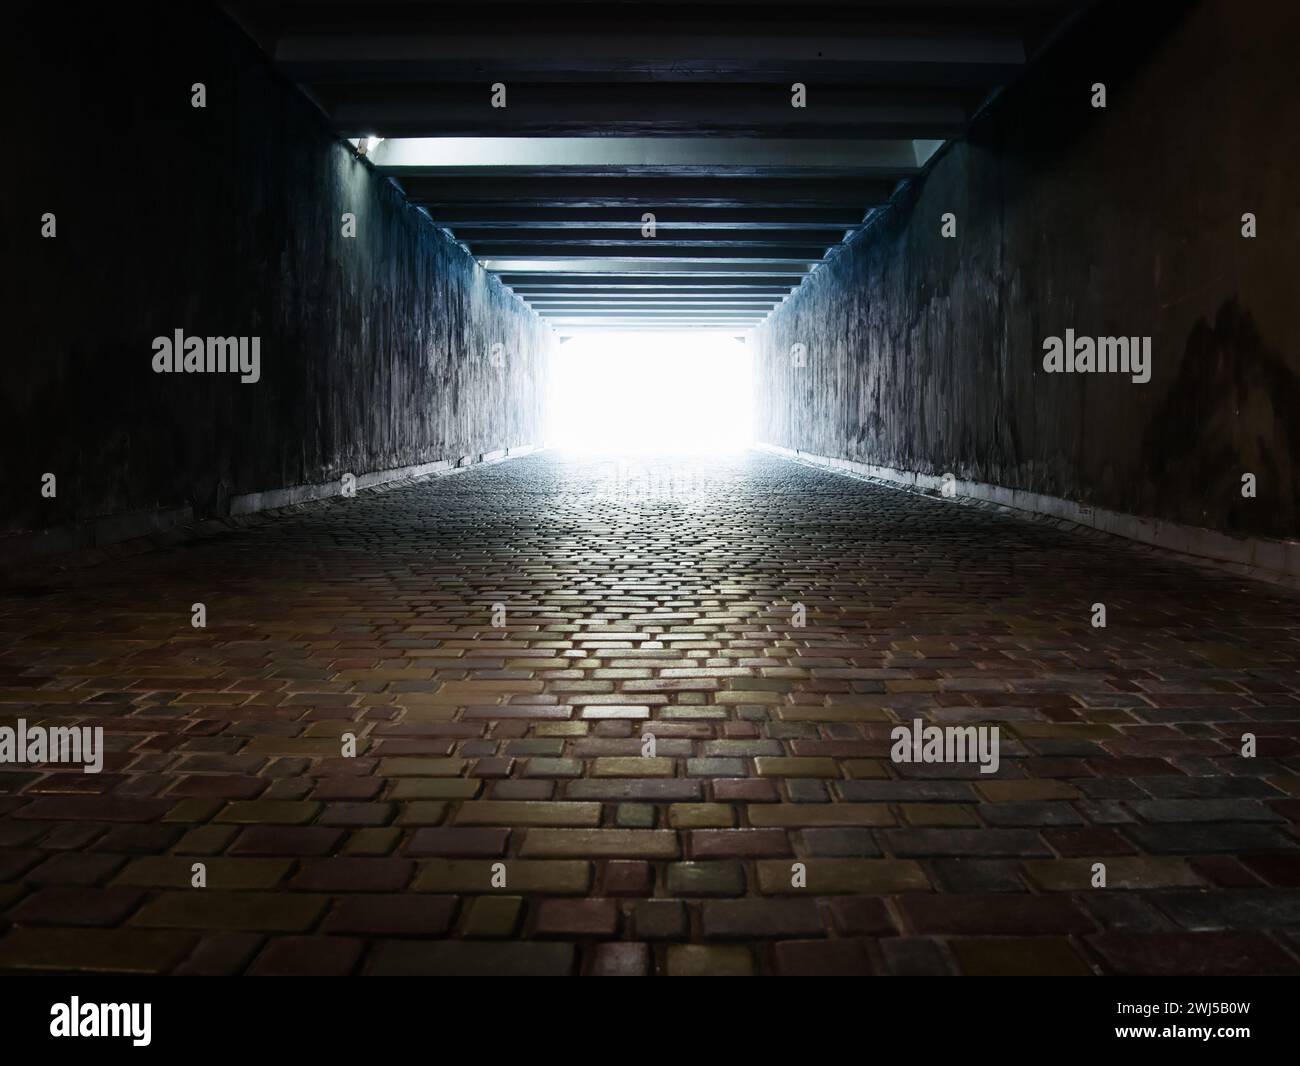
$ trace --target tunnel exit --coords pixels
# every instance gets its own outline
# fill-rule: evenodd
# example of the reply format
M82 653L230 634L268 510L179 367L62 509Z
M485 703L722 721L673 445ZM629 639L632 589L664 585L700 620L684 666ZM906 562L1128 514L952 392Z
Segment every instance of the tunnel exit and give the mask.
M717 330L660 332L584 332L564 339L552 360L547 412L547 446L582 454L711 454L733 452L749 446L753 439L751 353L743 339Z

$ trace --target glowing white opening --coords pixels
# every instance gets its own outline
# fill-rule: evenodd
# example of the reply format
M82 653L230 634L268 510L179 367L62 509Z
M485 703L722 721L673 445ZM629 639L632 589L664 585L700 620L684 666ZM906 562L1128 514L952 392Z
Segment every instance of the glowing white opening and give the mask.
M551 366L547 446L588 454L631 454L719 453L746 448L752 443L751 355L743 341L725 333L684 331L653 333L583 333L561 344Z

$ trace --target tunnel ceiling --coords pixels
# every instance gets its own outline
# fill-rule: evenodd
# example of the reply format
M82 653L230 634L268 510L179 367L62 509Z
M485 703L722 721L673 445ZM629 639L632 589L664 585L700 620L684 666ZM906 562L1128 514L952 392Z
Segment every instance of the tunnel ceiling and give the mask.
M760 320L949 139L960 135L974 112L1086 4L1059 0L819 3L761 2L642 3L340 2L234 3L227 8L289 78L301 85L347 139L384 138L363 144L373 164L399 182L407 196L562 333L587 328L713 328L742 331ZM794 107L796 82L804 86L804 107Z

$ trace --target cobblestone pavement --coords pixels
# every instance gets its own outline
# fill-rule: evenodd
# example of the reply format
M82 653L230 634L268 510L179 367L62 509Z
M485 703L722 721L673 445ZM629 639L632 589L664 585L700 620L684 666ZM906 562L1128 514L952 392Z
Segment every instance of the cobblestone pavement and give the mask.
M757 454L705 464L578 461L543 455L296 509L241 531L24 582L0 597L0 724L103 726L109 750L102 773L13 764L0 767L0 969L186 973L873 974L1300 973L1300 595L1186 566L1122 544L824 473ZM890 728L918 719L931 725L998 725L1002 759L995 775L973 764L892 762ZM193 603L206 605L207 628L191 627ZM1257 757L1241 757L1245 732L1257 735ZM1107 627L1093 627L1093 603L1106 604ZM194 863L205 863L207 887L192 887ZM357 737L356 757L341 755L345 733Z

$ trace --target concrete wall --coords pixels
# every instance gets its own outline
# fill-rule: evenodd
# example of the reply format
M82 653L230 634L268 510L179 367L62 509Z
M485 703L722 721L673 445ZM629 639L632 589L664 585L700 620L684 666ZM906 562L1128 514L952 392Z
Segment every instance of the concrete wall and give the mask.
M60 17L50 4L26 8L3 50L17 95L6 100L13 123L3 202L6 278L3 295L8 333L0 407L4 438L0 515L5 530L41 529L126 512L188 507L196 517L225 514L233 497L540 442L544 373L555 334L330 132L312 104L271 70L261 53L215 7L136 4ZM151 341L178 329L189 335L261 337L261 381L243 385L235 375L156 374ZM57 474L57 498L40 498L42 473ZM57 238L40 237L44 212L57 215ZM206 85L207 107L191 107L193 83ZM344 211L357 216L356 238L341 235ZM489 351L502 344L505 367L490 365Z
M1296 320L1300 261L1300 96L1295 91L1295 55L1300 49L1300 7L1208 0L1197 5L1105 4L991 106L966 141L949 146L926 176L912 184L847 248L818 270L756 333L756 437L774 445L872 465L1016 488L1118 511L1241 534L1294 538L1300 530L1300 328ZM1042 341L1069 328L1084 336L1152 336L1154 370L1147 385L1114 375L1046 374ZM799 341L807 346L807 367L792 368L788 349ZM1241 473L1258 477L1258 498L1241 497ZM1094 82L1107 86L1107 109L1089 106ZM1258 237L1240 236L1245 211L1258 216ZM943 213L957 215L957 237L940 237Z

